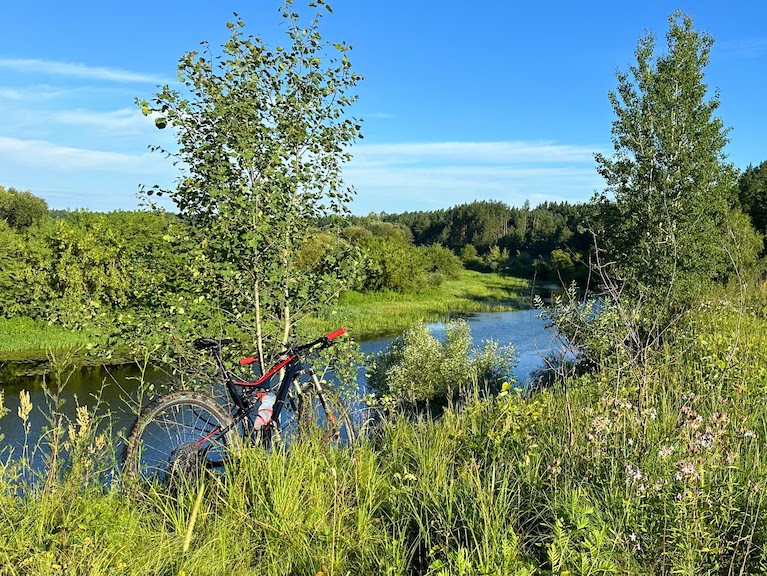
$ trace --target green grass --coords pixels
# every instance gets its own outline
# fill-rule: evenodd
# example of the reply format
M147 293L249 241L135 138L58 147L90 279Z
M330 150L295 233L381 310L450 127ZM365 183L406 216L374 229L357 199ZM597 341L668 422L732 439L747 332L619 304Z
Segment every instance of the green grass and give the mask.
M434 321L445 318L449 313L464 313L511 310L525 308L530 304L529 281L523 279L492 274L486 274L465 270L458 279L445 281L442 285L413 294L348 292L342 295L330 316L322 319L307 319L304 328L312 333L331 330L339 326L344 326L359 340L400 332L418 320Z
M87 331L79 331L68 329L41 321L25 318L0 318L0 357L4 360L12 360L18 358L45 358L48 351L53 350L82 348L88 344L90 337Z
M34 574L272 574L472 576L478 574L516 575L691 574L767 574L767 294L761 294L743 310L729 300L710 301L677 330L674 346L659 350L637 371L625 362L604 364L600 372L567 380L567 384L532 395L512 393L496 398L471 397L438 419L389 413L374 436L349 450L329 448L312 441L293 444L290 452L250 449L221 476L207 480L201 506L195 514L198 486L135 501L106 486L99 474L113 456L86 417L60 427L71 450L51 485L22 493L20 466L0 467L0 575Z

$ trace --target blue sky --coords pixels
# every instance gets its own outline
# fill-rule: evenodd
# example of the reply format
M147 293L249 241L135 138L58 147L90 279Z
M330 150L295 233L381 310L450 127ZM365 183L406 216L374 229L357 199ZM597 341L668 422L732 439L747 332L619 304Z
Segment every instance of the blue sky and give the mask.
M731 129L728 157L739 169L767 160L767 27L767 2L655 1L643 2L546 0L468 2L336 0L320 31L326 40L354 45L350 58L356 71L364 75L354 113L363 120L364 140L353 147L354 160L345 167L344 178L358 192L351 209L356 213L441 209L477 199L501 200L515 206L545 201L585 201L604 186L594 167L593 153L611 150L610 133L613 114L606 95L616 84L614 73L631 65L638 37L650 30L664 43L668 15L678 8L694 17L696 28L710 32L716 39L706 80L721 93L719 114ZM178 57L208 39L216 47L228 36L225 24L236 10L251 32L276 45L286 43L275 0L218 0L102 2L79 0L32 0L6 3L0 19L0 185L28 190L46 199L52 208L82 208L98 211L136 209L139 185L171 185L178 173L168 160L147 150L149 144L173 145L170 130L158 131L133 103L135 98L149 99L160 84L174 82Z

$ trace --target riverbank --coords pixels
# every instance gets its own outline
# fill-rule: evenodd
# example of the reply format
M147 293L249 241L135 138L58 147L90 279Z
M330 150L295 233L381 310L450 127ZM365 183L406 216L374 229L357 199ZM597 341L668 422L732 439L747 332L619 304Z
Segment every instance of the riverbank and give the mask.
M530 282L525 279L490 273L482 273L464 270L457 279L447 280L439 286L429 288L415 294L381 293L362 293L351 291L342 295L332 314L322 319L306 319L305 329L312 334L329 331L344 325L357 341L361 341L401 332L415 321L422 320L429 322L440 320L451 314L504 311L528 308L530 304Z
M429 288L414 294L348 292L342 295L332 313L321 319L307 319L304 324L306 332L314 334L332 330L343 324L358 341L401 331L413 322L420 319L431 321L440 319L451 313L464 313L521 309L529 304L529 282L524 279L464 270L456 280L448 280L439 286ZM32 364L46 359L50 352L83 349L94 342L94 335L87 330L70 330L51 324L27 318L0 319L0 363L23 362ZM88 363L85 353L81 354L83 364Z
M54 469L44 468L38 488L29 490L23 480L35 476L22 465L0 467L0 506L6 519L0 526L0 563L11 574L252 574L256 566L264 574L434 574L710 574L723 572L761 574L767 565L767 494L765 490L767 425L767 296L744 307L733 298L711 298L674 333L676 347L656 350L640 371L608 357L600 370L531 396L511 391L495 398L473 395L435 419L393 413L381 420L374 439L363 439L346 451L311 440L292 444L290 451L250 449L218 475L170 495L156 492L137 502L103 480L117 453L98 429L95 415L81 411L59 428L72 447ZM22 420L39 412L31 405Z

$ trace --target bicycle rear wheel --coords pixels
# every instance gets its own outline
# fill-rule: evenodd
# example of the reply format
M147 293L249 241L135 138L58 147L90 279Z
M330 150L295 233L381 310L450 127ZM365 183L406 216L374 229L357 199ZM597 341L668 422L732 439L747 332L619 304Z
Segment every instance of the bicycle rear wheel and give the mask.
M299 428L299 433L303 436L317 436L323 441L337 446L350 445L356 440L357 432L344 402L334 390L327 388L319 390L312 385L299 396L297 416Z
M123 481L126 485L137 482L152 483L164 483L174 478L191 478L204 469L221 468L230 456L238 454L241 448L241 438L231 418L224 408L209 396L191 391L179 391L162 395L149 404L137 418L128 434L122 457Z

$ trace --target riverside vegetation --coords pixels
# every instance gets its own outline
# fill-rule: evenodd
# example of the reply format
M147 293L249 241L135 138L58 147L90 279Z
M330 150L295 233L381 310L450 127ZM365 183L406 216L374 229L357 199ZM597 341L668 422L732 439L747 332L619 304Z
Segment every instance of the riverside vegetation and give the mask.
M408 293L390 290L368 292L352 290L342 293L333 308L322 317L306 319L304 329L309 334L328 332L338 325L346 326L358 340L400 332L418 320L435 321L454 313L464 313L511 310L525 307L530 300L531 282L519 278L492 273L484 273L461 269L451 278L440 280L439 285L424 286L419 290ZM84 349L99 339L99 332L85 327L78 330L30 317L0 318L0 358L11 361L46 356L48 352ZM81 357L81 361L87 361L88 357ZM92 361L100 361L96 356Z
M133 499L122 493L109 423L83 398L72 420L61 415L59 390L66 385L67 366L58 365L49 379L49 424L38 443L3 457L0 474L0 574L392 574L454 575L767 574L767 401L767 300L759 232L763 170L749 169L741 180L725 160L726 128L713 114L719 103L702 81L713 40L680 14L670 16L667 52L656 57L654 36L639 39L636 65L617 75L612 157L596 157L608 190L588 204L580 228L591 243L582 260L597 287L582 298L574 288L542 312L574 351L574 364L553 365L548 387L521 390L509 379L510 353L491 344L473 348L464 325L451 324L438 342L419 323L408 329L370 371L378 392L371 403L375 422L355 444L340 449L308 438L269 452L252 446L221 473ZM325 1L310 2L317 15L304 27L289 0L280 9L288 24L289 46L275 52L258 37L243 37L241 20L227 25L232 34L215 66L192 51L181 59L178 72L192 99L165 87L141 107L161 129L170 124L179 129L179 155L191 171L169 195L179 209L178 215L125 216L158 227L163 243L149 243L160 268L146 268L145 283L130 284L130 268L115 265L119 235L101 242L47 242L38 231L100 221L101 216L75 214L59 220L8 218L1 228L2 285L23 295L4 300L6 318L34 315L33 301L50 303L64 322L114 329L105 337L167 364L179 359L172 346L198 335L246 329L246 338L234 344L266 354L302 329L297 320L330 312L338 293L391 287L402 293L460 278L460 262L450 249L404 243L402 223L380 219L349 225L339 167L360 126L345 113L355 84L344 44L321 44L317 28ZM501 245L460 249L465 264L504 271L516 256ZM501 225L505 242L520 241L522 209ZM552 250L540 265L567 269L570 252ZM17 414L28 432L32 404L22 391ZM15 192L12 199L36 214L34 199ZM40 449L44 466L31 466ZM45 257L59 248L66 259Z
M392 408L373 435L344 450L306 440L287 451L250 449L221 476L173 494L156 493L139 502L126 499L108 473L115 464L114 448L94 418L93 407L81 406L74 422L53 418L43 443L59 447L61 456L37 472L25 468L28 458L5 460L0 472L0 574L251 574L255 571L272 574L749 574L767 572L767 508L765 501L767 461L767 293L751 293L739 307L727 294L702 302L641 374L619 360L604 361L597 372L566 378L553 388L533 394L506 385L498 395L484 395L481 366L464 363L464 379L449 381L462 387L464 403L447 407L439 418ZM428 366L434 346L419 342L409 351L417 365ZM22 403L18 413L3 417L25 419L34 407ZM191 525L199 488L205 492Z

